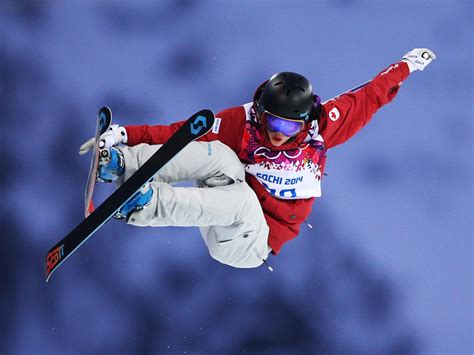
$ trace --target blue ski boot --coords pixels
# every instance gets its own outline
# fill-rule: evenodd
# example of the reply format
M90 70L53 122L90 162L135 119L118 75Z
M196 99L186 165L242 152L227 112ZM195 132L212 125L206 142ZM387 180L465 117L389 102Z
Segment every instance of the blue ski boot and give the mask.
M150 205L153 194L153 190L151 187L151 183L147 182L118 212L114 215L114 218L119 219L125 219L127 222L130 215L134 212L139 211L146 207L146 206Z
M114 147L110 147L112 148L100 150L99 165L97 173L97 181L104 182L110 183L115 181L124 173L125 169L124 158L122 152ZM150 182L148 182L136 193L132 197L113 217L117 219L124 219L128 220L128 217L134 212L141 210L150 204L153 194Z
M97 181L102 182L110 183L117 180L123 173L125 171L125 167L123 155L121 151L114 147L107 149L101 149L99 153L99 166L97 172Z

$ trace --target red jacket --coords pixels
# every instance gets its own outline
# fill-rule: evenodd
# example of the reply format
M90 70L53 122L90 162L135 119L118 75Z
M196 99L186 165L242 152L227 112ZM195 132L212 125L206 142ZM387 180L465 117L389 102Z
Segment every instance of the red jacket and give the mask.
M308 149L313 149L311 154L318 151L316 166L319 181L324 170L326 150L345 142L367 124L375 112L381 107L394 99L402 82L409 76L408 66L403 61L391 65L379 74L367 85L357 91L344 94L323 104L321 114L318 120L319 134L324 142L311 145ZM247 180L259 199L268 225L270 229L268 242L274 254L278 254L285 243L299 234L300 226L310 214L315 197L291 199L283 199L275 196L274 192L262 179L258 179L255 174L246 174ZM249 134L251 123L249 119L249 105L225 109L216 115L220 125L216 132L210 132L199 140L206 141L219 140L234 150L244 164L249 164L248 157ZM153 126L126 126L128 138L127 144L131 146L141 143L156 144L163 144L184 122L177 122L168 126L161 125ZM315 140L308 141L309 126L294 139L279 147L273 147L260 127L257 137L251 137L261 148L273 153L291 151L298 147L304 149ZM263 164L259 156L258 164Z

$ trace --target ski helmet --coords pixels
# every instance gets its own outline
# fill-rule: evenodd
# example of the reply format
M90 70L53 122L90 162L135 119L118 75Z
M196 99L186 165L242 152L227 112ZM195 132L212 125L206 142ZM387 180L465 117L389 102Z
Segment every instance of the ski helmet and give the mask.
M272 76L269 80L265 82L258 88L254 98L257 113L260 114L266 111L274 115L285 118L308 121L313 108L315 107L316 97L313 93L312 86L308 79L299 74L291 72L280 72Z

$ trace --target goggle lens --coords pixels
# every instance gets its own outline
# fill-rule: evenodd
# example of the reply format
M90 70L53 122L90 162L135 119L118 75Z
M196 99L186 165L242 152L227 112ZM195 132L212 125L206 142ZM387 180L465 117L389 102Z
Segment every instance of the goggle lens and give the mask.
M304 125L304 121L287 119L275 116L265 111L265 120L267 128L272 132L278 132L290 137L300 133Z

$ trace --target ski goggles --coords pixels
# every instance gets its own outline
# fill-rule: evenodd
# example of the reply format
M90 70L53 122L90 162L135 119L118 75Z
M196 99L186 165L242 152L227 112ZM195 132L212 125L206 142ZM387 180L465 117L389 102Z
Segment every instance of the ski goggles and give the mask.
M276 116L266 111L263 113L264 117L264 121L268 130L272 132L276 132L281 133L287 137L291 137L297 135L303 128L304 124L304 120L295 120Z

